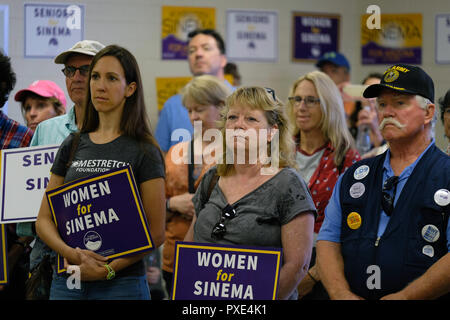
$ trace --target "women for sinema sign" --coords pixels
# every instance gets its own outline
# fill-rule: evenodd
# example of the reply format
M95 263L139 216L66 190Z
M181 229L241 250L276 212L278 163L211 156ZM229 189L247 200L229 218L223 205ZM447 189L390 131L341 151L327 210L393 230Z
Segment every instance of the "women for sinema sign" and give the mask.
M320 58L324 53L332 51L339 51L339 40L340 16L332 14L313 13L293 12L292 17L292 35L293 39L292 52L292 60L302 62L313 62Z
M176 242L172 296L172 300L276 300L279 277L281 266L282 248L262 248L213 244L207 244L187 242Z

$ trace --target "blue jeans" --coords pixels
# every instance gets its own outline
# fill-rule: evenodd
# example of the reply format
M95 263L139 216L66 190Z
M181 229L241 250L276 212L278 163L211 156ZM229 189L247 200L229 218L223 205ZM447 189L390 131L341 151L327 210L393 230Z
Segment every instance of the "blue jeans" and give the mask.
M67 276L58 275L54 272L50 293L50 300L150 300L150 294L146 276L125 276L109 280L81 282L81 289L69 289L67 285Z

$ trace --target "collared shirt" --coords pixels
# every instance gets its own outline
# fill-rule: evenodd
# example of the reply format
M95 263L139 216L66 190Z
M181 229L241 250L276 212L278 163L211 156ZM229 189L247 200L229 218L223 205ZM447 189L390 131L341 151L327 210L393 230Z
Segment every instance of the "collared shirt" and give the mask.
M183 141L190 141L193 133L193 127L191 123L187 109L182 105L182 96L178 94L169 98L165 103L163 108L160 113L158 122L155 133L155 137L161 149L165 152L169 150L171 146ZM226 80L223 82L233 91L236 89ZM176 132L177 129L184 129L184 131L180 131ZM174 139L172 139L172 134L174 134Z
M341 175L336 184L331 198L325 210L325 218L319 233L318 240L322 240L334 242L340 242L341 222L342 211L340 203L340 187L342 179ZM405 168L399 176L396 193L394 201L394 207L404 187L415 167L425 153L431 146L435 144L434 138L431 142L414 163ZM388 149L383 166L383 182L395 175L390 164L390 150ZM390 218L382 209L381 211L377 234L378 238L383 234L390 219ZM450 220L448 221L446 235L447 233L447 246L450 253Z
M180 94L177 94L168 99L165 103L163 108L160 113L158 122L155 133L155 137L161 149L166 153L170 148L170 147L182 141L189 141L193 133L193 127L190 121L187 109L182 105L182 98ZM172 140L172 133L178 129L183 129L187 132L181 132L174 137L175 139Z
M40 123L37 127L32 140L30 146L38 146L45 145L60 144L69 134L78 130L78 128L75 122L75 107L72 107L67 114L66 114L46 120Z
M0 145L1 149L7 149L23 147L27 147L31 140L34 132L30 129L9 118L0 110Z

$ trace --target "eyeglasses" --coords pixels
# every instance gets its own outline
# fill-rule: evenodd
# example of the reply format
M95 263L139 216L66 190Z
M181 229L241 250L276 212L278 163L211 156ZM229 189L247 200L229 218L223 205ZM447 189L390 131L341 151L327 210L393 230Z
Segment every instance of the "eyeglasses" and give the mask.
M316 104L320 102L320 99L312 97L312 96L303 97L299 96L291 96L293 97L288 97L288 100L294 105L295 105L299 106L301 103L303 101L307 107L311 108L315 106Z
M216 240L224 239L223 238L226 232L225 220L230 220L236 217L236 212L234 208L229 204L227 204L227 206L222 209L221 217L219 221L214 226L211 233L211 237Z
M392 176L385 181L383 185L382 192L382 207L385 213L390 217L394 209L394 203L396 191L396 189L398 182L399 177L397 176ZM391 196L389 192L392 188L393 190L393 195Z
M75 75L76 71L79 70L80 75L85 76L89 75L88 74L90 65L84 65L79 67L67 66L61 70L66 77L71 78Z

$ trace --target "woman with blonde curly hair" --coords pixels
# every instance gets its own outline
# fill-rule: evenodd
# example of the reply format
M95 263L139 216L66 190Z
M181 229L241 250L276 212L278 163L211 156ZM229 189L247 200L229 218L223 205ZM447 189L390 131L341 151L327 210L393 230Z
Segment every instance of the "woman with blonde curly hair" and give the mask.
M185 239L189 241L235 245L278 247L283 248L283 263L280 274L278 299L297 299L296 287L308 268L312 245L312 237L315 209L305 182L291 166L295 164L293 149L292 133L284 110L285 106L276 96L272 89L257 87L241 87L227 98L220 127L224 151L222 161L206 173L193 199L196 214Z
M315 238L323 222L325 208L331 196L333 188L340 174L347 168L360 159L360 155L354 147L354 141L347 126L342 98L337 87L328 75L319 71L313 71L299 78L293 83L289 95L288 111L294 127L294 139L296 143L296 158L300 173L307 183L313 198L318 214L314 228ZM299 287L300 297L310 292L319 280L319 276L313 262L315 257L313 253L311 268Z

